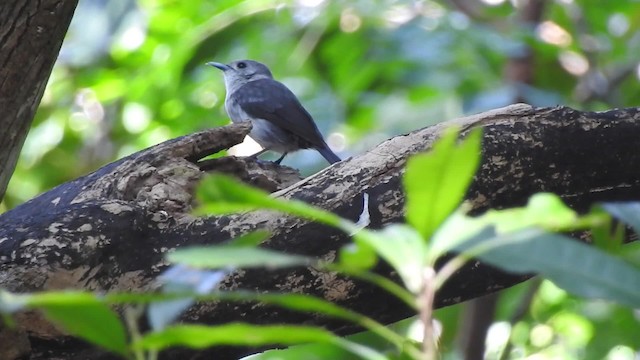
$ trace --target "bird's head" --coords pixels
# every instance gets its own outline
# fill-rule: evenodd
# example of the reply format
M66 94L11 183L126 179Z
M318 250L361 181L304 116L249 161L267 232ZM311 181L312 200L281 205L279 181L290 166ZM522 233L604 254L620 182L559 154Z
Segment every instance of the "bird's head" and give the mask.
M206 64L215 67L223 71L224 75L227 92L230 92L251 81L268 78L272 80L273 76L267 66L259 62L251 60L237 60L239 61L234 61L228 64L224 64L215 62L209 62Z

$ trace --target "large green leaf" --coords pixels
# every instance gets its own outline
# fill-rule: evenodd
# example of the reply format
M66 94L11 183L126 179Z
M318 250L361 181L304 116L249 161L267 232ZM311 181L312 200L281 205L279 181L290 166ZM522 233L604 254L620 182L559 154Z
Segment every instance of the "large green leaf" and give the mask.
M224 268L228 267L239 268L251 268L255 267L276 268L306 265L313 264L316 260L308 257L296 255L289 255L284 253L271 250L253 247L226 246L198 246L179 249L174 252L167 255L167 259L172 262L200 268Z
M373 348L385 354L387 360L408 360L419 359L423 357L418 351L419 343L411 341L416 332L412 331L418 320L415 318L409 318L387 326L390 330L395 332L405 340L404 347L399 349L382 340L379 335L370 331L364 331L356 334L345 336L347 340L369 347ZM344 349L331 344L321 343L323 344L309 344L297 345L284 349L280 349L268 350L262 353L251 355L242 359L247 360L296 360L300 359L333 360L344 360L353 359L353 355Z
M377 254L391 265L398 273L409 290L415 293L419 292L422 287L422 271L425 264L427 253L427 244L420 235L412 228L406 225L398 224L393 224L379 231L360 231L354 235L354 240L357 242L374 249Z
M458 132L450 128L434 144L432 150L427 153L414 156L408 160L403 180L406 193L406 219L425 239L429 239L438 227L460 204L472 180L480 161L481 130L477 129L471 131L467 137L456 146Z
M159 332L150 333L144 336L138 341L134 343L134 347L138 349L155 350L159 351L170 347L179 346L194 348L205 348L218 345L253 346L260 346L276 344L289 345L305 343L330 343L340 346L365 359L371 359L384 360L384 356L371 349L349 342L334 335L330 332L316 327L285 325L269 325L265 326L237 323L232 323L218 326L184 325L171 327Z
M322 314L337 318L351 322L371 331L395 346L398 350L404 346L404 339L376 321L366 316L345 308L339 306L323 299L303 294L259 294L248 292L234 291L236 292L223 292L216 294L216 298L229 301L259 301L262 303L275 305L301 312Z
M103 300L90 293L76 292L49 292L30 295L27 296L26 301L27 306L42 310L49 319L60 326L71 335L81 338L89 342L102 347L110 351L125 356L127 352L127 338L124 326L114 311L107 306Z
M634 307L640 307L640 269L620 259L601 250L565 236L546 232L538 229L527 229L494 236L479 236L458 246L459 251L466 252L466 256L473 256L510 272L525 273L537 273L551 280L560 287L570 292L583 297L604 299Z
M546 193L539 193L531 197L526 207L501 210L490 210L481 216L471 217L465 215L463 208L453 214L437 231L430 244L429 262L432 263L436 259L484 229L491 226L499 235L536 226L551 231L569 231L587 229L599 224L603 219L597 216L579 217L574 211L567 207L557 195Z

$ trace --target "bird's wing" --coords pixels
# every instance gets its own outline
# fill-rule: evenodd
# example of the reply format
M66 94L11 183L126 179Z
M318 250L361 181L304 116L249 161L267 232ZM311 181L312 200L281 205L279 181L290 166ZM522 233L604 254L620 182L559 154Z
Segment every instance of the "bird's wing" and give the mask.
M271 79L262 79L250 82L241 87L230 96L231 100L240 105L243 111L254 118L259 118L267 120L280 127L296 135L309 142L312 146L319 147L326 146L321 134L311 116L304 108L296 97L286 86L281 83Z

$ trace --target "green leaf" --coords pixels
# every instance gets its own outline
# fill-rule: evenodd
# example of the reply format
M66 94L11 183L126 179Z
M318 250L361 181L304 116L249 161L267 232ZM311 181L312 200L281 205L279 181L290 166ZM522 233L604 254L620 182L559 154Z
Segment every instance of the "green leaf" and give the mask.
M272 344L281 344L286 345L317 341L321 342L330 340L333 335L328 331L312 327L279 325L263 326L239 323L231 323L218 326L190 325L183 325L173 326L159 332L150 333L134 344L134 348L150 350L160 350L175 346L184 346L192 348L204 348L217 345L231 345L258 346Z
M354 240L358 243L368 246L374 249L377 254L391 265L398 273L409 290L415 293L419 292L422 287L422 272L425 264L427 252L427 245L423 238L412 228L406 225L400 224L393 224L379 231L360 231L354 235Z
M258 294L250 292L244 292L237 291L233 292L222 292L217 294L218 299L230 301L259 301L262 303L275 305L300 312L317 313L349 321L375 333L399 349L403 347L403 338L391 331L381 324L366 316L345 308L339 306L323 299L307 295L299 294Z
M374 349L385 354L386 360L397 359L402 359L407 360L420 358L420 354L417 354L417 349L410 340L410 327L418 321L414 318L409 318L388 326L393 331L404 338L403 348L399 349L392 346L386 342L381 340L380 336L370 331L366 331L351 335L346 336L345 339ZM349 352L341 348L331 344L322 343L320 344L307 344L291 346L285 349L280 349L268 350L262 353L243 358L247 360L288 360L311 359L321 360L322 359L353 359L353 355ZM418 356L410 356L413 354Z
M592 242L595 246L608 252L617 253L624 244L626 229L623 221L614 221L613 216L609 215L609 212L601 205L599 204L591 207L590 216L596 217L600 217L602 220L600 224L594 224L590 231Z
M244 247L248 247L257 246L270 236L269 232L265 230L257 230L252 232L251 232L237 237L224 244L225 246Z
M339 252L339 265L342 269L361 270L363 271L371 269L377 262L378 258L374 250L366 244L362 243L351 243L342 247Z
M583 297L605 299L634 307L640 306L640 269L634 267L621 259L596 248L562 235L549 233L536 229L528 229L490 237L478 237L461 245L457 250L466 252L465 256L472 256L510 272L523 273L537 273L549 279L565 290Z
M456 145L458 134L457 130L449 129L435 142L431 151L427 153L414 156L408 160L403 180L406 193L406 219L425 239L429 239L440 225L460 204L472 180L480 161L481 143L481 129L474 129L460 144Z
M552 231L564 231L588 229L601 224L604 219L600 216L593 216L581 218L572 210L565 205L557 195L546 193L532 195L526 207L502 210L490 210L479 217L469 217L464 214L464 208L457 211L438 229L431 242L429 258L429 263L433 263L436 259L487 227L493 227L499 235L532 227L538 227Z
M197 198L202 205L195 210L195 214L222 214L264 209L274 210L319 222L335 227L343 229L348 232L353 229L339 217L332 213L297 200L285 200L272 197L267 193L244 184L236 179L220 174L213 174L202 180L197 190Z
M254 325L238 323L232 323L218 326L188 325L182 325L170 327L160 332L149 333L133 344L136 349L154 350L158 351L175 346L181 346L200 349L218 345L249 346L262 346L275 344L290 345L305 343L329 343L340 346L365 359L385 360L384 356L373 350L337 337L330 332L316 327L285 325Z
M44 312L47 318L59 325L68 333L123 356L127 355L127 339L124 326L114 311L107 306L103 301L92 294L80 292L50 292L46 293L34 294L27 297L27 307L40 309Z
M109 301L116 303L147 303L152 301L191 298L200 301L207 301L216 300L242 302L245 301L260 302L266 304L274 305L296 311L322 314L351 322L369 330L377 334L399 349L403 347L404 340L399 336L381 324L366 316L342 307L322 299L307 295L299 294L261 294L253 292L243 291L239 291L225 292L227 291L201 295L192 293L159 295L153 296L138 296L127 294L113 294L109 296Z
M317 262L313 258L297 255L291 255L267 249L252 247L246 247L226 246L198 246L179 249L174 252L167 255L167 259L171 262L201 268L209 268L213 269L230 267L239 268L247 268L262 267L274 269L277 268L307 265Z

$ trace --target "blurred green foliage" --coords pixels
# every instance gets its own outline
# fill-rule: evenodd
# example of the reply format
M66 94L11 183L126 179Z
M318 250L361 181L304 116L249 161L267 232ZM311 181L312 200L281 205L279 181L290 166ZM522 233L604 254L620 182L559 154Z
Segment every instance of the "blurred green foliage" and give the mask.
M79 5L1 210L13 207L58 184L83 175L115 159L170 138L229 122L222 106L225 93L221 74L203 64L211 59L224 62L248 57L268 63L276 77L291 87L314 116L331 145L343 156L360 153L393 135L403 133L467 113L481 111L520 101L542 106L561 104L587 109L600 109L635 105L640 92L638 84L638 55L640 51L640 10L634 1L548 1L539 24L521 22L524 10L507 1L367 1L300 0L296 1L187 1L153 0L129 1L82 0ZM309 172L325 165L315 153L303 151L291 157L287 163ZM522 77L514 76L510 63L529 55L533 57L529 84L522 83Z
M324 0L272 1L82 0L47 88L0 210L10 209L52 187L88 173L109 162L172 137L229 122L222 106L225 92L221 74L203 64L211 60L224 62L247 57L268 63L276 77L292 88L315 118L332 147L343 157L365 151L388 137L459 116L522 101L539 106L567 105L590 110L639 105L640 8L637 1L549 0L539 22L525 22L523 1L478 0L422 1L338 1ZM563 358L622 358L640 347L639 326L633 311L604 303L578 301L546 282L535 297L531 313L512 327L505 322L527 283L506 292L499 307L498 321L488 334L499 338L502 324L513 330L514 354L527 355L536 353ZM456 355L455 336L460 306L439 311L444 325L443 346ZM308 173L325 165L316 153L302 151L285 162ZM527 69L529 79L513 69L531 56L532 61Z

